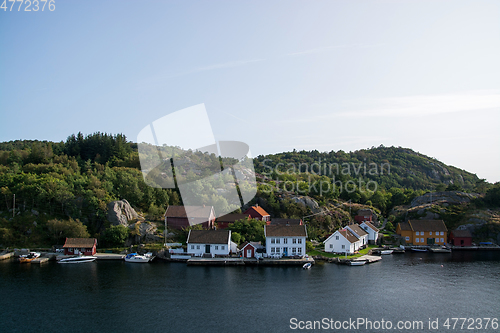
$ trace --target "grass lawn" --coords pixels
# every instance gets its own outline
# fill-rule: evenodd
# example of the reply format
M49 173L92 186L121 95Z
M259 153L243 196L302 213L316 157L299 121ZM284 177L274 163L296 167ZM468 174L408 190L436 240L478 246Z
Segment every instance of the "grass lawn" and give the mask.
M321 251L317 249L307 252L307 254L311 256L315 256L319 255L330 258L346 258L345 254L335 254L322 251ZM376 245L368 245L368 247L360 251L359 252L358 254L350 255L347 256L347 259L352 258L360 257L367 254L368 253L370 249L375 248L378 246Z

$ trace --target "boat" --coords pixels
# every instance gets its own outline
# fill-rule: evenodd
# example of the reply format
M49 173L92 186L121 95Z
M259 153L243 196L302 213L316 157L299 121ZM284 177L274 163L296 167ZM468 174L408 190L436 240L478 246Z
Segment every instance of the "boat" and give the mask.
M143 255L139 255L138 253L131 253L126 255L124 259L126 262L141 263L145 263L149 262L154 259L154 257L151 252L149 252Z
M441 247L439 248L430 248L429 251L435 253L451 253L451 249L445 247Z
M96 260L98 258L94 256L87 256L83 255L81 256L66 258L60 260L57 262L62 264L66 263L79 263L92 262Z
M29 263L35 259L39 257L40 257L41 253L35 252L30 252L29 254L25 255L21 255L19 258L19 262L22 263Z
M393 250L381 250L380 253L382 255L388 255L393 253Z
M366 260L354 260L350 261L349 265L354 266L359 266L364 265L366 264Z
M303 269L310 269L312 265L310 264L312 263L306 263L303 265Z
M417 252L427 252L427 249L425 248L412 248L412 251Z

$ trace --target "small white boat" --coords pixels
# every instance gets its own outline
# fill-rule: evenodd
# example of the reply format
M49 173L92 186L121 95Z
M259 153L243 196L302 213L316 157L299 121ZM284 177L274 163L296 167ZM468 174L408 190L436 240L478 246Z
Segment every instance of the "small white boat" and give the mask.
M425 248L412 248L412 251L417 252L427 252L427 249Z
M29 254L25 255L21 255L19 258L19 262L22 263L29 263L35 259L38 259L36 258L40 257L41 253L37 252L30 252Z
M381 250L380 253L382 255L388 255L393 253L393 250Z
M154 259L154 256L151 255L153 254L149 252L143 255L139 255L138 253L133 253L126 255L124 259L126 262L141 263L145 263L149 262Z
M366 260L353 260L348 263L352 266L359 266L364 265L366 264Z
M62 264L65 263L79 263L92 262L96 260L98 258L94 256L86 256L82 255L82 256L67 258L62 259L57 262Z
M312 265L310 264L312 263L306 263L303 265L303 269L310 269Z

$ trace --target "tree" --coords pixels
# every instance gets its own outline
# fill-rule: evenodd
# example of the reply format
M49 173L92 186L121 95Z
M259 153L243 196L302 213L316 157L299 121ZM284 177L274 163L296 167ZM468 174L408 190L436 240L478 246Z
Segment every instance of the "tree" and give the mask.
M86 238L91 237L87 231L87 227L81 223L78 219L74 220L70 218L69 220L64 220L52 219L47 222L47 226L49 234L50 239L57 244L64 244L65 238Z
M101 238L101 239L105 246L114 247L123 246L125 241L127 238L129 234L128 228L122 225L115 225L117 226L112 226L105 230Z

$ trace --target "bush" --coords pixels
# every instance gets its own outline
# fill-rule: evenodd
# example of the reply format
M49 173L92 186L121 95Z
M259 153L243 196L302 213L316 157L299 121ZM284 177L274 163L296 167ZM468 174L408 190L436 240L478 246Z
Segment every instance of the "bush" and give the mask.
M116 226L112 226L105 230L101 238L102 241L104 246L111 247L116 247L123 246L125 241L127 238L129 234L129 232L128 228L122 225L118 225Z

